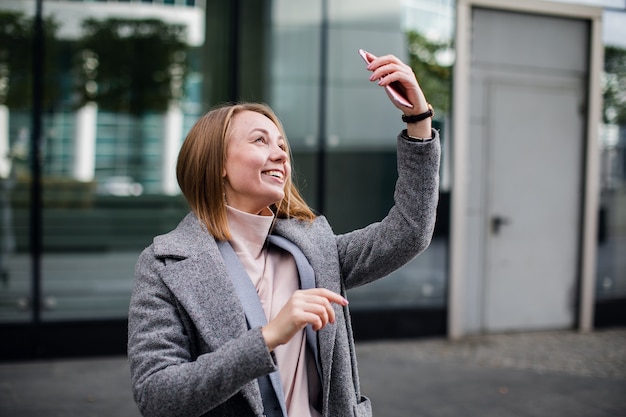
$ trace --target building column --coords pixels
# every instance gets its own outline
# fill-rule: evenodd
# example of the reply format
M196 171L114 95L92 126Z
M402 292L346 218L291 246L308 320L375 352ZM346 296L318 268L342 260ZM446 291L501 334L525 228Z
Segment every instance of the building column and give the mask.
M95 176L95 153L96 137L97 115L97 104L94 102L89 102L78 110L76 116L76 126L74 144L75 151L74 153L73 176L77 181L88 182L93 181Z
M181 137L183 130L183 114L179 101L171 101L165 115L164 122L163 152L162 161L162 170L161 168L162 178L161 182L162 192L166 195L177 195L180 191L176 176L176 169L177 157L181 142Z
M9 108L5 105L0 105L0 178L8 178L10 174L11 164L9 153L10 149L9 142Z

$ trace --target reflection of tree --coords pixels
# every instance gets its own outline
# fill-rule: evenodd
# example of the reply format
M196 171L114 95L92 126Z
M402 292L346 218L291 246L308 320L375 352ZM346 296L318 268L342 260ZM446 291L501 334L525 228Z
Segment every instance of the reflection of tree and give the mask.
M620 137L620 129L622 133L626 123L626 49L610 46L605 46L604 78L603 93L603 112L602 116L603 128L603 137L601 153L602 161L601 183L603 190L609 190L613 191L620 188L626 178L626 144ZM605 195L604 198L614 198L609 195Z
M436 109L445 112L449 111L450 107L451 93L451 81L452 59L449 43L428 41L422 34L412 31L407 33L409 56L409 64L413 69L423 90L431 103Z
M89 19L83 22L84 35L79 46L81 54L77 62L80 82L78 86L79 104L95 101L102 109L139 116L148 111L165 111L171 99L180 99L186 71L186 44L183 39L185 30L184 26L168 24L156 19L136 20L111 18L103 21Z
M612 276L623 275L624 270L619 267L617 262L612 262L611 258L617 260L619 256L618 242L625 236L626 226L625 208L626 204L626 143L624 139L624 129L626 129L626 49L607 45L604 51L603 109L602 120L604 124L601 146L601 192L599 226L600 234L599 259L606 259L598 265L603 269L598 276L603 278L603 290L608 290L607 295L612 291L613 283Z
M14 12L0 11L0 104L4 104L13 109L30 109L32 96L32 47L33 19L25 17L22 13ZM57 57L55 35L59 25L53 19L49 18L43 21L45 46L44 77L44 107L50 107L58 95L58 75L55 63Z
M20 160L26 161L27 155L23 146L27 140L27 136L20 135L11 148L8 133L8 118L10 110L28 110L32 108L33 83L33 43L34 19L26 17L22 13L16 12L0 11L0 111L4 115L0 124L0 148L3 152L0 157L0 278L5 285L8 279L8 273L4 264L9 255L15 250L15 240L11 199L11 193L16 183L16 170L15 161ZM43 22L45 49L43 65L43 106L50 108L58 96L57 66L52 63L57 59L55 36L58 26L50 17Z
M99 109L120 114L129 114L133 119L125 160L125 166L116 166L117 173L141 181L146 174L146 166L149 157L144 149L145 144L143 118L150 112L163 113L182 98L185 78L187 73L187 45L185 41L185 26L166 23L157 19L138 20L112 18L101 21L92 19L85 20L82 25L84 33L78 45L79 55L74 63L78 74L77 94L79 107L90 102L96 102Z
M612 123L620 125L626 125L626 49L610 46L605 46L605 62L604 66L605 74L605 82L603 94L604 105L603 120L606 123Z

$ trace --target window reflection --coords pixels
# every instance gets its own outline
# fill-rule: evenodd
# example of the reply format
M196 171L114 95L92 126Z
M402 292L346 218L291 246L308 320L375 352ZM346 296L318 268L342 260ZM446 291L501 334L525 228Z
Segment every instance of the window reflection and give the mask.
M410 1L396 7L381 3L346 0L328 3L327 27L323 21L323 2L274 2L272 29L272 104L282 117L294 148L296 170L305 181L304 196L314 205L319 178L326 178L323 188L326 202L324 212L338 234L381 220L393 204L393 191L396 178L396 136L402 127L398 111L385 100L379 89L367 81L367 72L356 51L361 47L375 54L393 53L410 64L423 83L426 94L436 109L435 126L441 130L444 145L450 102L450 73L454 58L451 46L453 6L452 1ZM447 183L442 181L441 213L434 242L425 253L387 279L350 291L351 309L358 312L385 309L438 309L443 312L446 304L447 214ZM322 177L317 170L318 147L323 148L326 173ZM325 108L326 127L319 133L318 108ZM320 28L328 27L328 49L321 47ZM320 68L318 54L326 54L327 68ZM431 18L425 27L419 19L427 12ZM321 71L326 71L326 85L320 85ZM321 107L319 102L326 96L326 101ZM325 89L325 96L319 90Z
M338 234L381 219L392 205L395 170L395 135L401 127L398 113L366 79L366 72L356 50L363 48L375 53L395 53L412 66L436 111L435 124L442 136L441 197L435 237L428 251L389 278L350 293L353 311L392 308L446 308L449 189L451 73L455 57L452 43L455 13L454 0L405 0L393 4L357 0L327 1L327 48L322 47L323 0L280 0L263 3L258 10L268 7L268 23L255 15L255 22L239 21L239 30L255 30L239 39L240 45L223 47L220 58L239 52L246 68L231 72L225 62L209 62L204 36L205 3L197 0L62 1L44 1L45 53L43 156L43 282L42 307L44 320L125 319L136 254L157 234L172 229L188 210L175 183L174 165L180 141L206 107L208 96L233 81L245 97L270 103L284 122L294 153L296 178L307 201L315 207L318 187L322 187L327 205L325 212ZM31 293L32 268L29 230L31 170L29 158L32 120L32 2L0 1L0 323L29 322L32 310ZM626 69L624 48L608 46L605 52L605 107L601 149L601 187L596 294L598 303L625 299L626 207ZM211 9L225 14L214 19L228 30L228 1ZM240 75L226 81L210 72L216 69ZM322 144L326 159L324 175L319 172L319 149ZM327 68L320 68L321 56L327 57ZM321 106L321 88L325 88L326 103ZM322 71L326 71L326 85L320 86ZM320 111L327 123L320 128Z
M609 305L613 302L626 299L626 261L623 255L626 251L626 95L626 49L610 45L605 48L604 99L603 123L601 133L600 211L596 290L597 300L600 304L597 321L601 323L606 320L611 324L611 317L606 317L602 305Z
M34 307L40 308L43 321L126 318L136 254L150 242L153 236L172 229L188 210L177 188L174 172L176 154L185 132L201 113L198 90L201 80L198 56L203 11L192 2L178 1L151 5L149 9L139 9L133 4L81 5L50 1L44 4L45 49L42 154L43 206L34 208L30 201L32 177L30 162L32 57L33 2L2 2L0 16L0 154L0 173L2 177L2 238L0 298L0 323L29 322ZM43 225L43 256L41 260L41 305L33 306L30 218L33 209L41 210ZM58 16L72 15L72 19L57 20ZM171 13L174 6L184 14Z

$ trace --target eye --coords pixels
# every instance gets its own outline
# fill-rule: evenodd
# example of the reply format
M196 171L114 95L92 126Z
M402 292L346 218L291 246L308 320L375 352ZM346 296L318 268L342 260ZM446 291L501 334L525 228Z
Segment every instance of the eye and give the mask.
M261 143L265 143L265 138L262 136L257 138L253 141L256 143L257 142Z
M279 144L278 146L281 150L286 152L287 148L285 144L283 143Z

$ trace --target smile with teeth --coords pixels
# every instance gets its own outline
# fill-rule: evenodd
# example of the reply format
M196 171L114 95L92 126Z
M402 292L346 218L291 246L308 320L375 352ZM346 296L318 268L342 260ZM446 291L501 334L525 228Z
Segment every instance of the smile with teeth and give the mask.
M266 171L262 173L282 180L283 178L283 174L281 171L275 170L269 170L271 171Z

